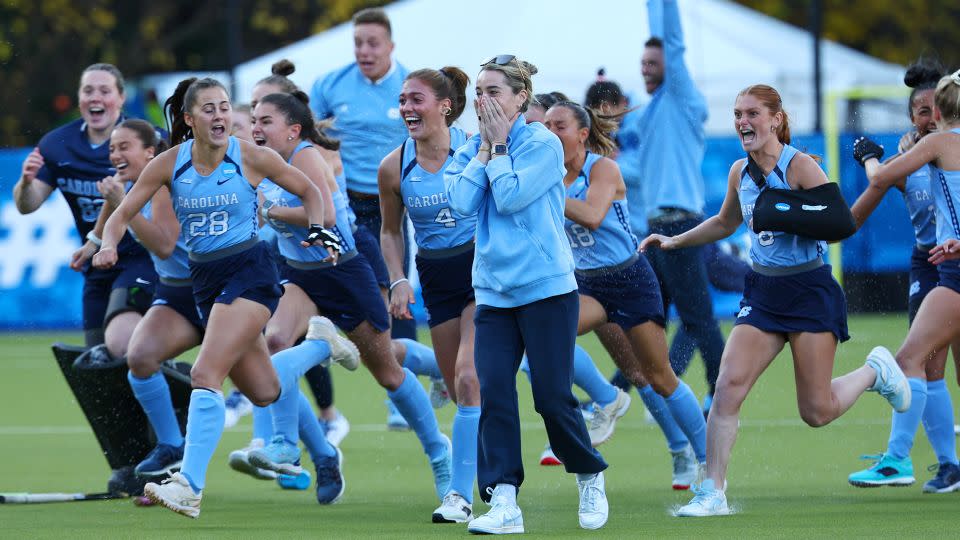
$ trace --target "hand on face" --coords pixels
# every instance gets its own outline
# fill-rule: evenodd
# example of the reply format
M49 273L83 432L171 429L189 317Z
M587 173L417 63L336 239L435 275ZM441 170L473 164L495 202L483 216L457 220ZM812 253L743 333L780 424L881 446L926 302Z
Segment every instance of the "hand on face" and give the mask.
M486 96L481 96L478 101L478 111L481 121L481 137L488 142L493 143L502 143L506 141L516 115L512 119L506 117L499 103L495 100Z

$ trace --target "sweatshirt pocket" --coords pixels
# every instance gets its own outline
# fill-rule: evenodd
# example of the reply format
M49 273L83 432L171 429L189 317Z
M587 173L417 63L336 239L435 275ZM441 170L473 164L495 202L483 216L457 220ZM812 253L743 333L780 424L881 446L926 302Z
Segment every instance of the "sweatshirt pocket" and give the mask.
M552 262L553 258L544 247L540 240L536 235L532 233L524 222L518 219L516 223L530 241L537 249L541 256L548 262Z

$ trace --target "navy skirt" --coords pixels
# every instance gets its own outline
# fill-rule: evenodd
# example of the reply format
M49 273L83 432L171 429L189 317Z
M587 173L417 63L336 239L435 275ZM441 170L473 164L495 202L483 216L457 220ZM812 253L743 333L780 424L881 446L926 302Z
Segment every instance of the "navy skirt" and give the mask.
M428 315L428 323L431 328L450 320L460 317L464 309L475 301L474 290L472 284L472 268L475 250L471 241L469 249L448 257L438 257L422 256L419 252L415 259L420 280L425 307Z
M645 322L652 321L661 326L665 325L662 297L656 275L645 256L635 256L623 264L614 267L585 271L576 271L576 277L580 294L594 298L602 305L608 315L608 321L616 323L626 331Z
M194 298L192 285L176 286L170 285L160 281L156 287L151 307L156 306L165 306L172 309L194 326L203 334L204 326Z
M206 326L214 303L230 304L237 298L244 298L262 304L270 310L271 316L276 309L283 292L280 281L275 260L264 242L257 242L251 247L243 251L212 260L200 262L191 260L190 265L194 298L204 327Z
M910 265L908 301L908 320L911 325L923 300L927 295L940 282L940 275L938 267L928 261L929 254L921 249L914 247Z

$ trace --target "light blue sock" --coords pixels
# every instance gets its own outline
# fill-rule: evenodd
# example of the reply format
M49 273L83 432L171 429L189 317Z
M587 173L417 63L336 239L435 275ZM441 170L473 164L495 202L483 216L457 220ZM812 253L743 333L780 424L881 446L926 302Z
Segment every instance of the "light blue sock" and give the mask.
M950 463L957 464L956 438L954 430L954 415L951 398L945 380L927 381L927 396L922 418L922 422L929 441L934 450L939 463Z
M225 413L225 404L222 392L203 388L197 388L192 391L188 411L188 417L185 449L181 472L186 478L195 492L199 493L205 487L205 479L208 466L223 432Z
M314 413L311 403L304 394L300 390L298 411L299 419L299 435L307 449L312 461L316 464L320 458L335 456L336 451L331 444L327 441L325 433Z
M525 354L524 355L519 366L519 370L523 372L526 376L529 383L531 380L530 369L528 360Z
M168 384L163 374L159 371L144 379L137 378L128 370L127 377L134 395L142 407L157 436L158 443L179 447L183 445L184 439L180 431L180 427L173 407Z
M273 437L273 421L269 407L259 407L254 404L252 412L252 439L262 439L267 445Z
M706 457L706 423L698 401L691 389L683 380L679 380L679 384L672 395L664 399L671 414L690 443L699 461L704 464Z
M280 396L269 408L273 421L273 436L282 436L289 442L295 444L299 443L299 431L298 427L299 413L299 380L309 369L319 364L330 356L330 348L328 342L321 340L307 340L298 345L274 354L271 358L279 380L281 388Z
M423 344L408 338L400 338L396 340L404 343L406 350L403 366L418 376L422 375L434 379L441 379L442 375L439 369L435 355L434 350Z
M617 388L610 383L598 369L587 351L577 344L575 348L573 382L579 387L598 405L604 406L613 402L617 396Z
M663 432L668 443L668 447L671 452L678 452L684 450L689 443L684 433L672 415L663 397L656 393L650 384L637 389L641 399Z
M915 378L908 378L912 394L910 408L902 414L894 411L887 453L896 459L903 459L909 457L911 449L925 409L927 398L927 385L925 379Z
M388 396L417 435L428 457L432 460L441 456L447 449L446 442L441 435L436 418L427 394L414 375L409 369L404 368L405 377L400 386L396 390L387 392Z
M472 504L475 478L477 474L478 428L480 413L480 407L475 406L471 407L458 405L452 427L452 439L453 447L452 458L453 466L451 482L451 488Z

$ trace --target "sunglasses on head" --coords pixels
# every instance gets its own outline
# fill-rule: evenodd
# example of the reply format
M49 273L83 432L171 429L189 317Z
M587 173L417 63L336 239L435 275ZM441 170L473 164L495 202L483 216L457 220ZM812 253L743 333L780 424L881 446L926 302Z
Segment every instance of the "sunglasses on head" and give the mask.
M503 66L508 64L517 57L514 55L504 54L495 56L486 61L481 64L481 67L488 65L492 63L494 64Z

